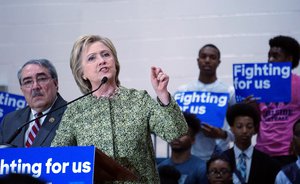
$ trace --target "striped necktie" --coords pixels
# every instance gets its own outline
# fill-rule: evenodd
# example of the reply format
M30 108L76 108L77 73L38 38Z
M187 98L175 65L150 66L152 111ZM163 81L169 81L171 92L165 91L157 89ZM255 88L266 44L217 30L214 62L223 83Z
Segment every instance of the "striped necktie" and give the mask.
M32 145L35 138L38 133L39 130L41 126L40 121L40 119L36 119L34 124L31 129L28 135L27 141L26 141L25 145L26 147L30 147ZM37 118L43 115L42 114L41 112L39 113L37 113L36 116Z
M246 158L247 158L246 154L242 152L239 156L239 158L237 168L240 173L242 181L240 182L245 183L246 181Z

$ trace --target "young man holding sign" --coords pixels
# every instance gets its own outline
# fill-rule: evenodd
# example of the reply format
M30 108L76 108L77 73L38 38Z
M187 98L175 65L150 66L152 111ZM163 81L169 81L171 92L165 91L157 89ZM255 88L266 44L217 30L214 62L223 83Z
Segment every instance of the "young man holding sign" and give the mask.
M221 61L220 58L221 55L219 49L215 45L211 44L207 44L200 49L199 54L197 61L200 71L199 75L198 80L183 86L179 87L179 91L175 94L175 98L178 102L182 99L188 99L181 96L183 92L191 93L193 94L188 94L192 99L194 98L202 102L198 106L198 111L194 114L205 115L209 109L213 109L214 112L208 116L212 117L219 116L218 112L222 111L226 112L227 104L231 105L235 103L234 88L220 81L217 77L217 69ZM221 126L213 126L215 123L208 120L201 119L202 116L200 118L202 122L201 126L201 130L196 136L196 140L192 147L192 154L197 156L204 160L208 160L214 152L219 151L223 151L229 148L230 141L233 141L233 136L229 129L229 125L225 120L225 113L221 113L221 117L222 121ZM186 110L183 106L182 111L192 111L191 108L187 109ZM223 100L226 96L226 107L223 103ZM209 105L215 105L213 108ZM206 108L209 106L211 108Z
M256 148L261 151L271 156L280 162L282 166L295 161L297 158L290 153L290 142L292 139L292 129L293 125L300 117L300 76L292 73L291 88L291 101L288 103L279 102L281 103L259 103L258 105L261 115L261 121L257 138ZM269 40L270 49L268 55L268 62L285 62L292 61L292 69L294 69L298 66L299 62L300 52L300 47L298 42L293 38L286 36L277 36ZM282 91L283 93L286 91Z

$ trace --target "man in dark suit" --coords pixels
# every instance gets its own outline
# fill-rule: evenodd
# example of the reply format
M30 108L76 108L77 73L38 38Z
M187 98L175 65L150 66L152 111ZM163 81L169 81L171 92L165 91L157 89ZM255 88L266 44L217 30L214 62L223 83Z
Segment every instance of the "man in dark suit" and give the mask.
M223 152L222 155L228 159L234 167L233 182L236 183L245 183L252 184L256 183L273 184L275 179L276 175L280 169L280 165L270 157L264 153L258 150L252 145L251 141L252 137L257 131L259 126L260 118L259 114L256 109L252 106L248 104L243 103L241 104L236 104L230 107L229 108L226 115L227 120L235 137L234 147L230 149Z
M293 136L291 144L292 153L298 156L296 157L298 158L296 162L289 164L283 167L277 175L276 177L275 184L289 184L300 183L300 119L298 120L297 120L293 126Z
M40 118L36 121L31 122L31 123L23 128L19 134L14 138L10 144L17 147L25 147L50 146L60 122L62 116L66 108L66 101L58 94L58 78L56 70L50 61L43 59L38 60L31 60L25 63L18 72L18 77L21 90L28 104L25 108L7 114L3 119L0 125L0 144L2 145L7 143L7 142L20 126L29 121L37 118L36 114L39 114ZM52 112L50 111L63 106L64 107ZM40 114L50 113L45 116Z

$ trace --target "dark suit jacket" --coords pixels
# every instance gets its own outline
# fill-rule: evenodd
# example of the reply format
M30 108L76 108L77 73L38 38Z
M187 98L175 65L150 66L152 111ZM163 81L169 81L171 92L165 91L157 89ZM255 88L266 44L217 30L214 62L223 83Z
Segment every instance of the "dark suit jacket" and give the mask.
M63 114L67 107L66 106L58 110L47 115L32 145L32 147L46 146L50 146L53 139L54 139L55 135ZM22 126L25 122L29 121L31 110L29 106L24 108L10 113L5 116L2 121L0 125L0 145L5 144L8 140L20 126ZM11 145L18 147L25 147L24 143L24 139L25 133L29 125L25 126L13 141L12 141ZM66 104L67 102L58 94L57 100L55 102L50 111Z
M279 164L270 157L264 153L254 148L250 170L248 182L248 184L274 184L275 179L278 172L279 172L280 168ZM236 169L236 165L234 151L232 147L231 149L227 150L222 153L222 156L224 156L229 160L231 164L234 168L234 172Z

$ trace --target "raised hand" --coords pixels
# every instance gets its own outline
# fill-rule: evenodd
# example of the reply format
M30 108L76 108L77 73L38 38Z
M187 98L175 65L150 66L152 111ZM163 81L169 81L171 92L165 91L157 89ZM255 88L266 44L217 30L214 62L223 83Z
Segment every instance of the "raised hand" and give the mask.
M161 68L152 66L154 67L151 67L151 82L154 90L161 102L165 105L169 104L170 100L170 96L168 90L167 91L167 87L169 80L169 76L163 72Z

